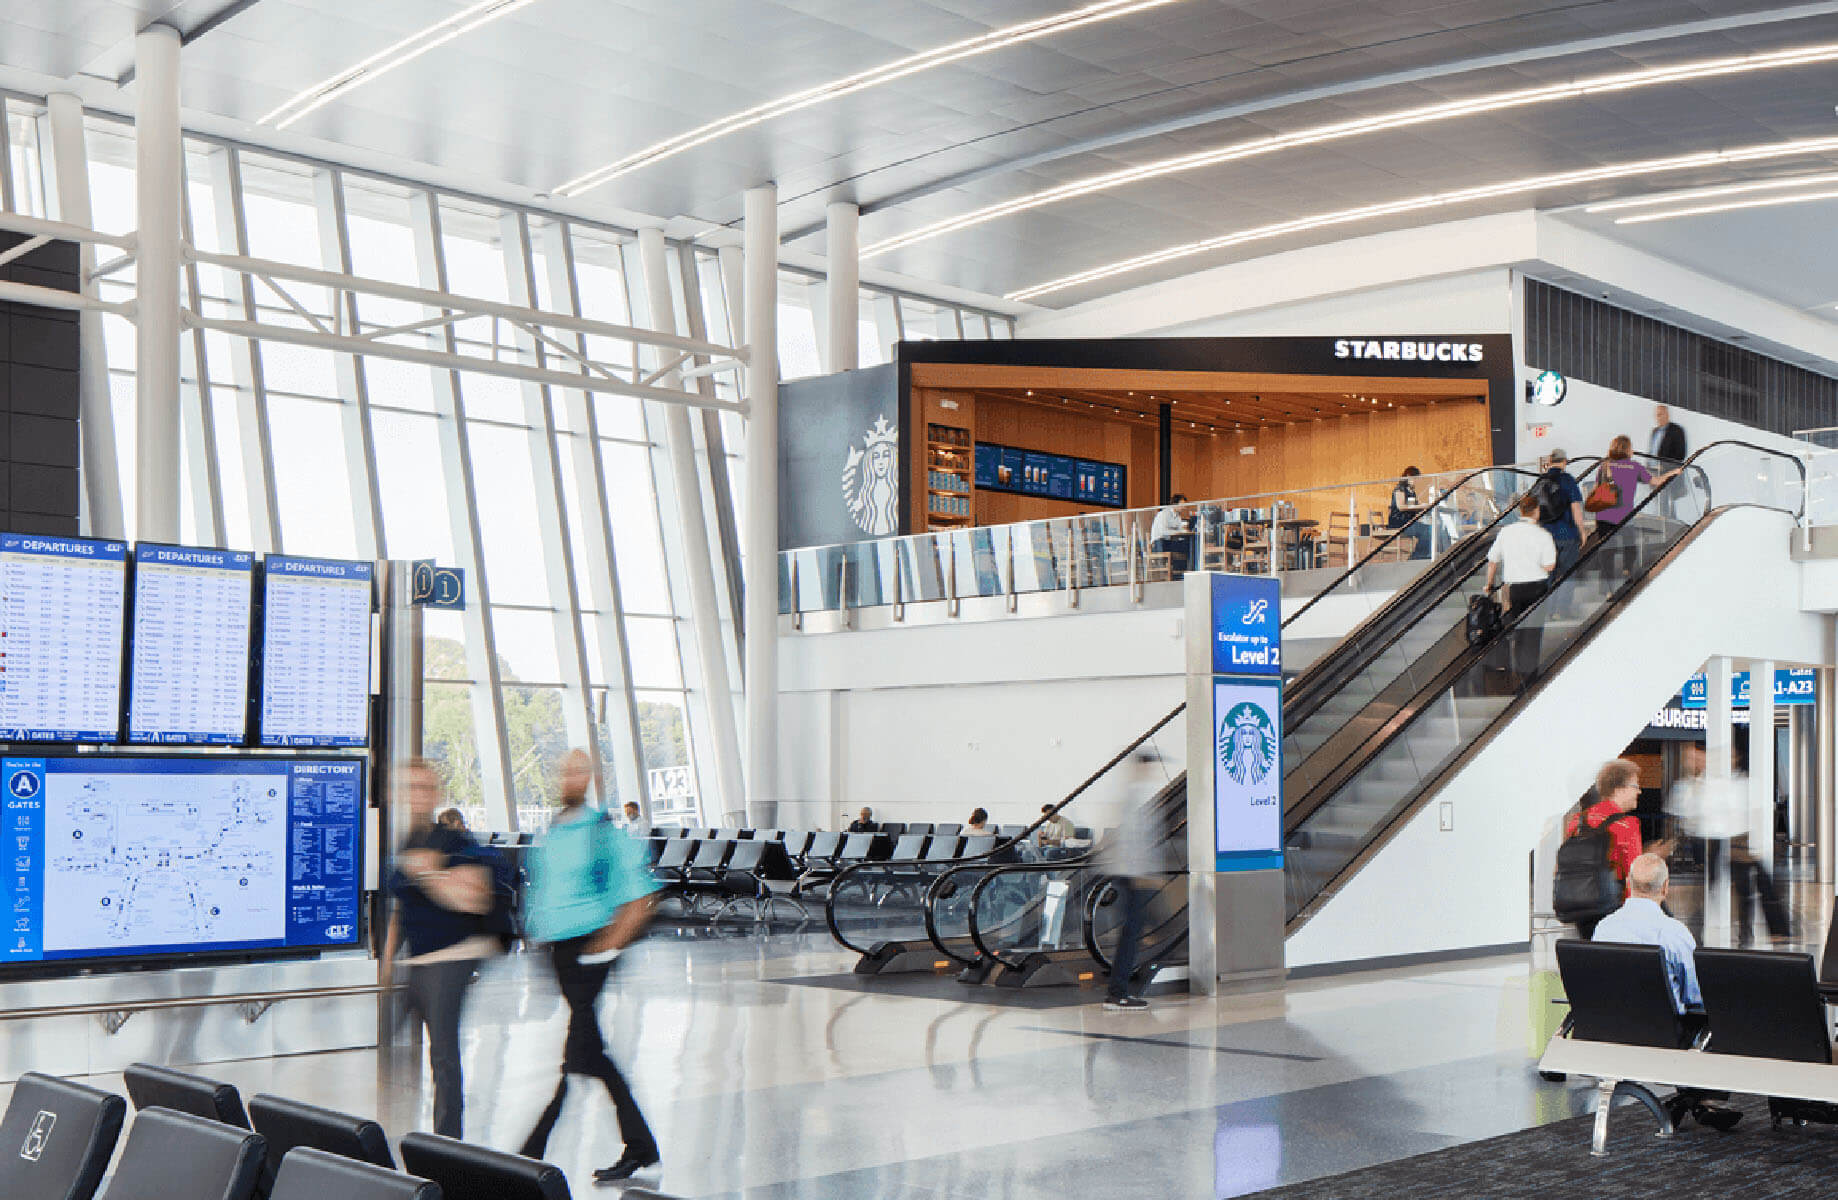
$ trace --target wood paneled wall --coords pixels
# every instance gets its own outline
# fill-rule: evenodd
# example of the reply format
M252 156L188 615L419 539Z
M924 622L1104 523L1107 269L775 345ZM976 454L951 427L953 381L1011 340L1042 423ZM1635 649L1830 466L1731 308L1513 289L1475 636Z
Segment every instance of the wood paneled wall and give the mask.
M976 440L1031 450L1123 464L1127 466L1126 507L1145 507L1157 503L1157 428L1146 421L1122 421L1112 416L1101 417L1089 411L1063 410L983 395L977 401ZM1105 511L1058 500L979 490L976 500L977 524L987 525L1065 517L1081 511Z

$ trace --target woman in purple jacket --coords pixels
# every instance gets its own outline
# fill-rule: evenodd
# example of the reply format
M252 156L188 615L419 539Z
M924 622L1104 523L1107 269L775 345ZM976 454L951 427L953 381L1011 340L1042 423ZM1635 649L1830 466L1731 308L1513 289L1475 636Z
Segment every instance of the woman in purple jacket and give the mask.
M1637 503L1637 488L1644 483L1657 490L1679 473L1678 468L1656 477L1640 462L1632 458L1631 439L1625 434L1614 438L1597 472L1596 488L1611 480L1620 494L1617 504L1596 511L1593 540L1598 544L1615 533L1630 517ZM1624 534L1609 551L1610 571L1624 576L1630 573L1636 560L1636 545Z

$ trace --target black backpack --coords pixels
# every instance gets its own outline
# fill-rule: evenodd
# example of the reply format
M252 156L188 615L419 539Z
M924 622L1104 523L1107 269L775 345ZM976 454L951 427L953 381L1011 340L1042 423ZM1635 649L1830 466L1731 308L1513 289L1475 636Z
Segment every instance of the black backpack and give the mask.
M492 872L492 908L479 917L480 932L497 940L507 952L520 935L516 912L516 868L506 855L495 847L483 846L481 863Z
M1569 505L1566 501L1563 489L1558 481L1559 472L1554 469L1541 476L1532 489L1538 504L1538 520L1541 525L1548 526L1564 522L1569 514Z
M1483 592L1470 596L1465 624L1465 637L1469 645L1479 645L1488 641L1498 634L1503 624L1503 615L1501 606L1490 593Z
M1637 819L1633 813L1621 812L1590 825L1586 810L1580 810L1577 828L1558 847L1553 888L1553 913L1561 921L1572 924L1602 919L1621 907L1624 889L1614 870L1610 857L1613 841L1612 825L1622 820Z

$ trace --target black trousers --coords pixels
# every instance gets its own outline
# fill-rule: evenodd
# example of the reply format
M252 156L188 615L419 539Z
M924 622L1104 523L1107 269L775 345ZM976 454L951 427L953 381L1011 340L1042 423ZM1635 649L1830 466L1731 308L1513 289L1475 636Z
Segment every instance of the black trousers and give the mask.
M408 966L407 971L408 1007L427 1030L430 1066L434 1091L434 1133L457 1139L462 1136L464 1098L460 1044L460 1025L465 996L479 963L472 959Z
M1120 876L1114 880L1119 893L1116 903L1121 905L1122 921L1117 945L1113 958L1108 988L1109 996L1118 1000L1134 993L1131 978L1138 964L1141 936L1147 913L1154 891L1146 880Z
M1734 839L1710 839L1705 842L1706 883L1721 873L1723 858L1728 855L1732 889L1732 906L1738 918L1740 943L1750 941L1753 928L1753 896L1758 899L1769 934L1780 938L1791 933L1791 920L1773 885L1772 878L1761 862L1748 852L1748 838L1744 836Z
M541 1159L564 1104L571 1073L596 1078L605 1086L616 1110L626 1157L655 1161L659 1156L656 1142L625 1080L607 1054L597 1015L597 1002L611 972L612 963L586 964L579 961L587 937L559 941L551 947L552 963L568 1012L568 1023L558 1088L520 1151L526 1157Z
M1508 636L1507 667L1521 682L1536 673L1541 645L1541 627L1532 621L1515 628ZM1537 602L1544 594L1548 585L1543 581L1507 585L1507 616L1524 610Z

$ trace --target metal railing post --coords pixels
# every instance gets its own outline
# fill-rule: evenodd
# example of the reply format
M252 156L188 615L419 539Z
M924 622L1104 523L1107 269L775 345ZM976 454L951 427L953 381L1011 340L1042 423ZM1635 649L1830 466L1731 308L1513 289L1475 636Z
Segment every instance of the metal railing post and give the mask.
M1015 536L1017 531L1016 527L1011 527L1008 543L1006 593L1006 608L1008 613L1013 614L1018 611L1017 569L1015 558Z
M893 546L893 619L897 622L903 622L905 614L904 585L903 573L899 551L901 545L896 542Z
M1136 530L1131 528L1126 535L1126 553L1127 575L1132 601L1139 604L1143 601L1144 593L1141 569L1139 543Z
M960 614L961 606L957 590L956 559L956 544L954 536L948 539L949 552L947 559L947 611L949 616L956 617Z
M803 626L800 598L799 579L799 559L794 555L791 560L791 609L790 613L794 630L802 630Z
M1076 518L1067 518L1068 542L1066 561L1068 601L1068 607L1076 609L1079 605L1079 592L1078 577L1080 558L1078 542Z
M846 551L839 557L838 570L838 610L842 615L842 624L845 629L855 628L853 609L850 605L848 588L850 572L850 560Z

